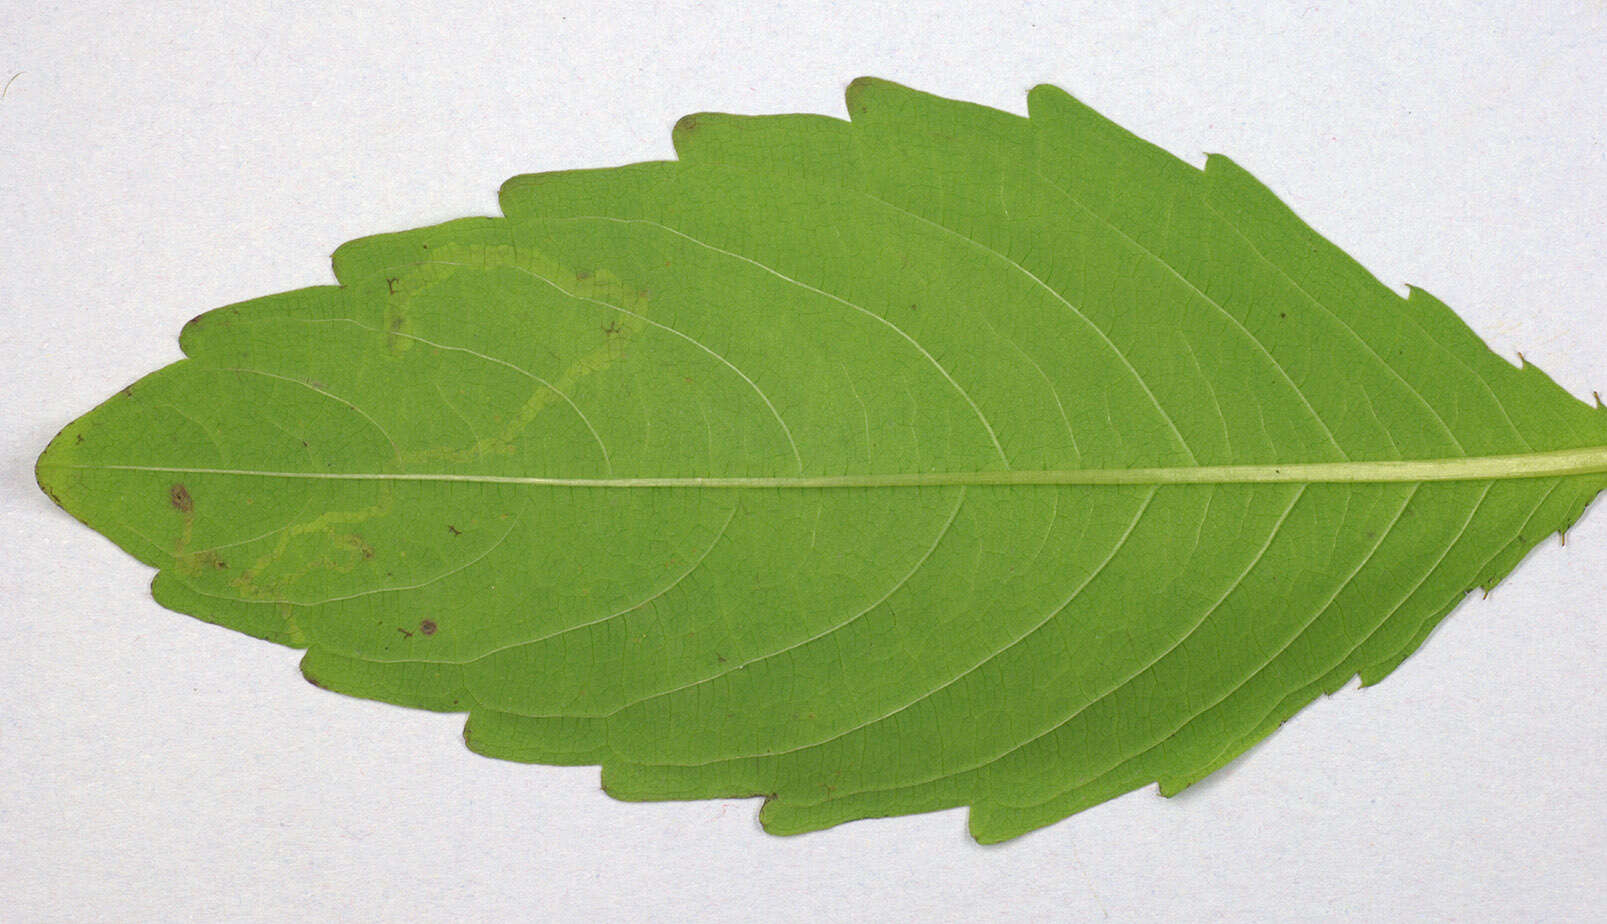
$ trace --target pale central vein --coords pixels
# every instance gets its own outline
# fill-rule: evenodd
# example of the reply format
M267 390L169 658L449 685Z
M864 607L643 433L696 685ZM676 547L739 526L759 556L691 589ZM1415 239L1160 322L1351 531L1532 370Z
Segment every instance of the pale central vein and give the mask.
M141 471L155 473L349 481L450 482L597 489L821 489L980 486L1277 483L1386 483L1537 478L1607 473L1607 445L1546 452L1434 459L1200 466L971 471L868 474L730 477L563 477L417 472L319 472L112 464L90 465L41 463L41 468Z

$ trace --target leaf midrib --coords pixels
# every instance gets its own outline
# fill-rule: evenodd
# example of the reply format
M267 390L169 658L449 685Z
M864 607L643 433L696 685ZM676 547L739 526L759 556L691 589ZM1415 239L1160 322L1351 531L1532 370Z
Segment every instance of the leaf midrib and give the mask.
M795 476L548 477L430 472L308 472L202 467L64 464L41 460L39 469L101 470L292 479L368 481L453 482L600 489L793 489L900 488L967 486L1332 483L1401 483L1443 481L1473 481L1607 474L1607 445L1542 452L1433 459L1194 466L862 474Z

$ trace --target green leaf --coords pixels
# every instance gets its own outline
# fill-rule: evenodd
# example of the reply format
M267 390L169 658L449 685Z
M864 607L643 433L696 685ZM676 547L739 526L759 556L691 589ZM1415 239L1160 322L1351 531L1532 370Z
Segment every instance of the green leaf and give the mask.
M303 672L320 687L420 708L468 712L467 744L485 755L550 764L601 764L606 790L625 800L767 795L761 820L774 833L967 804L978 840L1007 839L1153 781L1171 794L1219 768L1320 694L1388 675L1473 587L1491 588L1545 535L1565 529L1607 483L1607 411L1579 402L1533 367L1507 364L1430 294L1396 295L1304 224L1239 166L1213 154L1199 170L1134 137L1051 86L1031 91L1029 119L863 79L848 89L849 117L694 115L675 126L676 161L517 177L501 190L504 214L352 241L334 254L339 285L301 289L214 310L184 328L185 359L150 375L63 430L38 462L40 485L65 508L159 571L153 593L163 606L307 652Z

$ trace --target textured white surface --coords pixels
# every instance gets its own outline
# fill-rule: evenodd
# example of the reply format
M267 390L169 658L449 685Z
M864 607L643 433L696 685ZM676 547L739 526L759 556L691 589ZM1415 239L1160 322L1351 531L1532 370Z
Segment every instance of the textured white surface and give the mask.
M1244 759L1173 801L1142 790L999 848L971 844L960 812L865 822L788 840L762 834L753 801L625 805L600 793L594 769L529 767L477 758L458 742L460 719L339 697L300 682L293 653L159 609L146 591L150 572L50 504L33 486L32 461L58 427L145 372L178 358L177 329L196 312L261 294L332 281L327 254L352 237L494 211L497 185L517 173L669 157L672 122L692 110L841 113L848 80L865 73L1023 113L1029 86L1050 81L1195 164L1207 150L1227 152L1388 284L1417 283L1445 299L1503 355L1523 354L1581 397L1607 385L1607 15L1604 4L1370 3L1271 11L1197 2L1149 16L1110 3L830 5L573 3L513 11L489 3L140 5L83 3L8 9L0 42L0 106L0 331L10 354L0 379L0 865L1 917L18 920L484 920L534 917L824 919L1063 917L1074 919L1589 919L1607 902L1607 669L1607 514L1593 508L1561 548L1548 540L1486 601L1470 601L1383 685L1317 702Z

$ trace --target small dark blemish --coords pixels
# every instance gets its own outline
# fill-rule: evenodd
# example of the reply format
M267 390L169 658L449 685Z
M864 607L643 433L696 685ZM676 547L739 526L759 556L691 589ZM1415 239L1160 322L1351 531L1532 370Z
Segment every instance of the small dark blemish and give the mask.
M438 627L434 621L426 619L420 622L419 627L419 631L426 636L434 635Z
M1282 318L1287 318L1287 313L1285 312L1280 312L1279 317Z
M454 536L460 536L463 532L451 524L447 524L446 529Z
M413 633L401 627L397 627L397 631L403 635L406 638L410 639L413 635Z
M396 285L399 280L397 277L387 277L386 281L388 288L389 294L396 294Z
M85 437L81 434L77 434L75 440L75 444L83 444Z
M617 319L604 324L602 328L603 333L607 336L612 337L617 335L621 332L622 328Z
M125 397L131 398L133 394L132 386L128 386L121 390L121 394Z
M193 511L193 499L184 484L175 484L170 487L169 496L171 506L184 513L189 513Z
M588 271L577 271L575 275L576 281L585 281L591 278L592 273Z
M353 533L338 537L338 542L341 547L358 552L362 560L371 560L374 556L374 550L360 535Z

